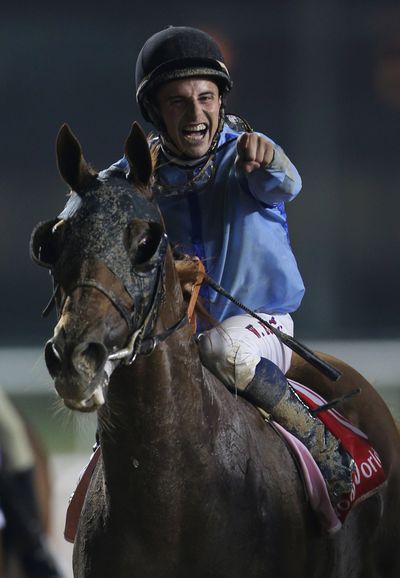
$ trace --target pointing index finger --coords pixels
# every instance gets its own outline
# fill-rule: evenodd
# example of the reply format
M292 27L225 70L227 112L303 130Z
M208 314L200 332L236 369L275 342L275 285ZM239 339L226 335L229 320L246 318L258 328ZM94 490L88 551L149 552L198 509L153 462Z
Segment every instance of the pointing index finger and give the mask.
M237 144L237 149L238 155L242 158L244 158L248 156L249 144L249 137L250 137L249 133L242 133L238 139Z

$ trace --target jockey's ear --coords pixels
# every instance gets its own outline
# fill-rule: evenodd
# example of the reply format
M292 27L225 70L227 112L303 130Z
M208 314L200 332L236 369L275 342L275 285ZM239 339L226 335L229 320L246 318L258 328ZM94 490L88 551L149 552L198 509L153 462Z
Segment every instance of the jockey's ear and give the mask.
M97 176L97 172L92 169L83 157L82 149L80 143L67 124L63 124L58 133L56 145L56 152L58 168L60 173L63 178L71 188L73 190L79 193L84 192L92 183Z
M136 122L134 122L129 135L125 143L125 155L130 167L129 179L135 184L142 187L148 187L153 173L153 162L148 142L145 134L140 125Z

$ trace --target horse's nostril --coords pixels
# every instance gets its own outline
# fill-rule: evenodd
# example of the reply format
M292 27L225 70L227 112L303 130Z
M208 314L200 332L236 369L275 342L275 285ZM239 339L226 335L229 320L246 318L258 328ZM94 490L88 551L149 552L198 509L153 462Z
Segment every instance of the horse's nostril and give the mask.
M62 365L62 358L61 353L57 347L57 346L51 339L46 343L45 350L45 362L49 372L52 377L54 378L60 373Z
M107 350L103 344L96 342L91 342L87 343L82 343L75 347L72 356L72 362L75 369L79 374L89 376L93 378L96 373L102 368L106 361L107 357Z

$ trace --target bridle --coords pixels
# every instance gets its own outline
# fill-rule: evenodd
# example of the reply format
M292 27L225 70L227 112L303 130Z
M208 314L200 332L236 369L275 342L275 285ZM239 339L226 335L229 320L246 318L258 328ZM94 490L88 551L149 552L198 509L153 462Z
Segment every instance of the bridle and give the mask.
M63 299L58 307L58 320L62 315L66 301L76 289L88 287L94 288L105 296L112 305L120 314L127 324L129 334L126 345L122 348L109 354L107 360L111 362L121 362L127 365L131 365L138 355L149 355L154 351L158 344L164 341L176 331L188 323L187 312L174 324L162 332L152 336L150 334L154 328L160 307L165 297L165 251L163 251L163 258L157 266L157 276L150 304L146 313L138 328L133 322L133 311L134 299L130 297L132 307L125 305L115 292L105 286L95 278L87 277L82 278L67 291L64 291ZM45 312L49 310L52 303L56 302L56 295L62 287L58 282ZM168 241L165 233L161 242L167 245ZM110 274L116 276L104 265ZM123 287L122 281L117 278L120 283Z
M188 318L186 313L173 325L164 331L153 336L149 335L154 327L160 306L165 296L165 258L162 264L157 271L157 278L151 304L147 313L140 327L132 332L128 338L127 345L123 348L114 352L108 356L108 361L120 361L127 365L131 365L135 360L138 355L151 355L159 343L163 342L176 331L188 323ZM112 300L111 302L117 309L118 307Z

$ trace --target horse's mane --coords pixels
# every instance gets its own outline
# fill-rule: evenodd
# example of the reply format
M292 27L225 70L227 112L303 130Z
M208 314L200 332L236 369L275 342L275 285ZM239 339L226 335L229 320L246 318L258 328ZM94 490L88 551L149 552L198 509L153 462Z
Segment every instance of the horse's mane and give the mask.
M154 133L149 133L148 137L147 137L149 145L153 171L153 176L156 169L158 160L158 156L160 148L160 144L159 140Z

